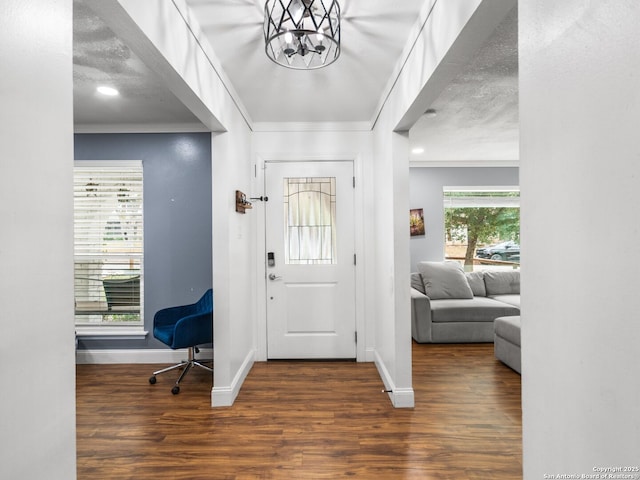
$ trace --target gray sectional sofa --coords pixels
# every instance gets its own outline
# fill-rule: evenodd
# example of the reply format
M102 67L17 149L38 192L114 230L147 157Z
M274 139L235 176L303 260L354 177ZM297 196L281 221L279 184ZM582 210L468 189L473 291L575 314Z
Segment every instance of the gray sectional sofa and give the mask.
M422 262L417 265L417 272L411 274L411 314L412 336L418 343L449 343L494 342L494 320L499 317L516 316L520 315L520 272L515 270L503 271L482 271L465 273L458 262L445 261L443 262Z
M521 373L521 316L497 317L494 322L494 354L496 358L517 372Z

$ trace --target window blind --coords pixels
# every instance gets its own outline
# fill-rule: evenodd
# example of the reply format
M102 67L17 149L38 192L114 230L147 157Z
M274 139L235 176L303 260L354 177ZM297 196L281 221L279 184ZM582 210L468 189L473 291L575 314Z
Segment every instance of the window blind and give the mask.
M471 189L463 187L443 187L443 199L445 208L475 208L486 207L490 208L509 207L513 207L517 208L520 206L519 189L515 188L505 189Z
M141 286L143 274L143 183L142 161L77 161L74 170L74 217L75 307L77 324L141 324Z

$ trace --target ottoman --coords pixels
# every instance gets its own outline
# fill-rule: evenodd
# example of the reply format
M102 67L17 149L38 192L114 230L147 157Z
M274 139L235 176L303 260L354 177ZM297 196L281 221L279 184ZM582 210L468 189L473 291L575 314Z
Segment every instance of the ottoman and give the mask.
M521 374L521 321L520 316L497 317L494 322L494 354L496 358L517 372Z

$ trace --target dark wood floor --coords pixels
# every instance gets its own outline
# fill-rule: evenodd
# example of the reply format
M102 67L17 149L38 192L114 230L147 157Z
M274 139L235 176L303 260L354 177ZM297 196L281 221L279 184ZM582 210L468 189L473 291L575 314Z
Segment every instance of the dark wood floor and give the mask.
M203 371L190 372L177 396L169 393L176 371L158 377L158 384L151 386L147 380L155 365L78 365L77 370L77 425L78 479L333 479L349 477L364 479L496 479L513 480L522 478L520 376L494 359L492 344L443 345L413 345L413 380L416 402L415 409L394 409L381 391L383 387L373 364L342 362L267 362L254 365L233 407L210 409L211 376Z

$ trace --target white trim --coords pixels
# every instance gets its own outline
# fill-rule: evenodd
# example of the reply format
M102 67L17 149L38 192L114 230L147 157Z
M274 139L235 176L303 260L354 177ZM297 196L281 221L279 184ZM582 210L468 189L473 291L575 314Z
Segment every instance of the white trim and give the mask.
M137 340L146 338L149 332L144 330L142 326L120 326L116 327L103 325L97 326L84 326L80 325L76 327L76 337L86 338L87 337L98 337L102 340L116 339L120 340L127 339L125 340L133 339Z
M236 374L230 386L220 387L213 386L211 396L211 407L221 407L232 406L244 382L254 363L255 351L251 350L246 357Z
M266 294L266 265L264 260L260 262L260 259L264 259L266 248L266 240L265 209L264 202L255 202L253 207L258 209L254 217L256 237L255 246L255 257L257 260L254 264L256 284L255 294L256 316L254 324L255 328L256 350L256 361L267 361L267 349ZM254 170L255 173L252 179L253 188L256 196L260 196L265 194L265 180L264 171L267 161L263 155L254 155L255 159Z
M426 24L430 17L437 0L428 0L422 7L414 24L410 30L404 47L383 90L370 123L371 129L375 128L376 124L390 97L419 39Z
M371 122L363 122L255 122L253 125L253 132L366 132L371 131Z
M367 181L364 177L364 162L362 159L362 153L353 156L353 174L355 179L354 204L354 250L356 255L355 276L355 289L354 293L357 341L356 348L356 361L360 362L373 361L368 359L366 351L367 346L366 297L367 299L368 280L365 269L367 256L365 249L366 233L365 217L364 213L366 204L365 189L368 188Z
M373 352L374 362L378 371L379 375L383 382L385 391L387 392L390 399L393 404L393 389L395 385L392 377L388 371L385 364L377 350L374 349Z
M385 387L385 391L388 395L395 409L396 408L413 408L415 405L415 399L414 390L411 388L397 388L382 359L378 352L374 351L375 364L378 370L380 376L383 381Z
M415 408L415 399L414 392L413 388L397 388L393 390L393 396L392 400L394 408Z
M375 348L371 347L365 347L364 353L365 357L364 358L364 362L375 362L376 355L376 351Z
M475 167L481 168L492 167L519 167L520 163L519 160L423 160L425 161L417 160L411 160L408 165L412 168L454 167L462 168Z
M209 128L201 123L193 122L189 123L170 123L148 124L125 123L119 124L74 124L74 133L78 134L93 133L107 134L124 133L181 133L204 132L211 132Z
M271 163L296 162L300 163L307 162L317 162L321 161L340 162L355 162L356 158L360 155L359 151L355 153L351 151L352 152L324 153L301 154L296 152L283 152L279 153L271 152L265 154L261 153L256 155L259 166L262 165L262 170L264 170L266 164Z
M76 353L76 364L168 364L177 363L188 358L187 349L174 350L168 349L95 349L91 350L78 350ZM203 359L212 358L213 349L209 348L201 348L198 357Z
M366 287L365 262L366 262L364 222L364 207L365 203L363 162L361 152L355 153L308 154L302 155L295 152L285 152L279 153L269 152L255 155L255 162L254 191L262 192L254 196L264 195L265 188L264 184L265 178L264 171L268 163L332 161L330 162L351 162L353 166L353 174L356 180L356 185L354 193L354 252L357 256L357 262L355 268L355 290L354 294L355 310L355 325L358 340L356 346L356 361L361 362L373 361L373 357L366 352L367 344L365 309ZM256 269L257 288L256 293L257 308L256 335L256 355L258 361L266 361L268 355L267 351L266 290L266 267L265 262L257 262ZM256 226L258 234L256 244L256 258L264 258L266 247L264 209L260 215L256 215ZM262 205L262 202L257 202L253 205Z
M241 98L226 73L214 49L203 32L201 26L185 0L171 0L174 6L197 44L200 48L206 59L233 103L244 120L249 129L253 130L253 121L247 109L244 105Z

